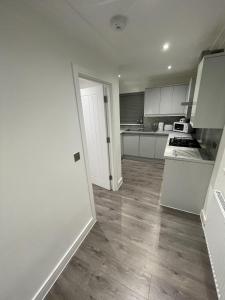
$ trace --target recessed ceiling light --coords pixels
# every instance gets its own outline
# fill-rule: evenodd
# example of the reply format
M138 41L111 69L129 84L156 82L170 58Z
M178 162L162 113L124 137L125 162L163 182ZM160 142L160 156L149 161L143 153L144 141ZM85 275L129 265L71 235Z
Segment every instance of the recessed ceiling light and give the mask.
M127 24L128 18L126 16L122 15L116 15L112 17L110 21L111 25L111 26L115 31L119 32L124 30Z
M118 77L121 78L121 75L119 73Z
M170 45L169 43L164 43L163 46L163 50L166 51L169 49Z
M167 68L170 70L172 67L170 64Z

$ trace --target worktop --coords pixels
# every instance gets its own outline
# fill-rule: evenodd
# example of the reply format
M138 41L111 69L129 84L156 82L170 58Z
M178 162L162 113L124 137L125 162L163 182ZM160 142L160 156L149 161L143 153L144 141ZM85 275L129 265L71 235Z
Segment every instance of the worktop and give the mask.
M168 136L171 131L159 131L143 130L120 130L120 134L139 134L144 135L142 134L146 135L144 134L149 135L159 135Z
M206 152L203 148L198 149L198 148L179 147L177 146L170 146L169 143L170 138L177 137L192 138L191 134L181 133L182 132L166 131L153 131L146 129L141 130L139 129L132 129L128 130L124 129L125 130L121 129L119 134L134 135L147 135L164 136L168 136L167 144L166 145L164 154L164 158L167 159L172 159L179 160L190 161L198 163L214 164L214 160L210 159Z
M177 137L181 137L192 138L191 134L187 134L178 132L171 132L169 135L167 143L164 154L164 158L167 159L172 159L179 160L190 161L198 163L214 164L215 162L209 158L204 149L200 148L179 147L177 146L170 146L169 143L170 138Z

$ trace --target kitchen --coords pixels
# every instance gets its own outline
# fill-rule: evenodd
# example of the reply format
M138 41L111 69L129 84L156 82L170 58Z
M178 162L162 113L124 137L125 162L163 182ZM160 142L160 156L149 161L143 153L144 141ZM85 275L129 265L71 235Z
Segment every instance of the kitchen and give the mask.
M148 88L144 92L125 94L120 94L121 120L121 151L122 159L130 159L146 161L152 159L165 161L164 171L160 202L161 205L187 212L200 215L203 208L208 186L212 173L225 121L224 102L225 89L223 79L225 75L225 55L223 50L203 53L199 60L197 75L193 74L188 83L159 86Z
M29 1L1 0L0 4L1 58L0 152L1 170L0 175L1 267L0 300L88 300L225 300L225 269L223 261L225 250L225 70L225 0L164 1L128 0L63 0Z

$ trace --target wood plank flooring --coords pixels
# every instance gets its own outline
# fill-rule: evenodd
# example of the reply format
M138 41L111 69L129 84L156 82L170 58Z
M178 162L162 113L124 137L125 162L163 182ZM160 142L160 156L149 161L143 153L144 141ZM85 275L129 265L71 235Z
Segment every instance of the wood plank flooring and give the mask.
M118 192L112 192L94 186L95 201L98 221L78 251L46 297L46 300L86 300L90 299L95 300L211 300L217 299L204 237L200 222L199 217L160 207L159 203L160 191L164 166L162 162L154 160L147 162L124 160L122 164L124 183Z

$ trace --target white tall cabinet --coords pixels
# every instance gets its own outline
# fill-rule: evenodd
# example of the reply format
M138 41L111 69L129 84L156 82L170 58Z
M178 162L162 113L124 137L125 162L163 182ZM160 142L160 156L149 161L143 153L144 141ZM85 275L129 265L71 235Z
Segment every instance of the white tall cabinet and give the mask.
M186 102L187 96L188 86L184 84L180 85L167 86L158 88L152 88L146 89L145 93L144 110L144 115L147 116L177 116L181 116L186 115L186 107L182 105L182 102Z

